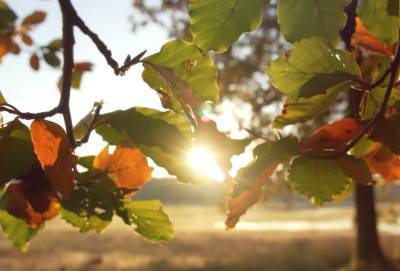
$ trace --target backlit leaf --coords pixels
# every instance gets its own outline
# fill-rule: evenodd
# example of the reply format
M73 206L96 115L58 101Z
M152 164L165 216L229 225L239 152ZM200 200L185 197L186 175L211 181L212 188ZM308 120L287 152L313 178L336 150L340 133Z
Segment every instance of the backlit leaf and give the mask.
M227 218L225 223L228 228L233 228L239 220L242 215L246 213L247 209L256 203L261 199L263 188L270 176L278 165L285 160L289 159L299 151L298 140L292 137L287 137L274 142L270 142L259 145L254 149L254 153L255 159L245 167L240 169L235 179L232 196L228 203L228 209Z
M305 38L309 38L315 36L322 37L332 45L335 46L339 39L339 32L345 25L347 19L343 9L352 1L348 0L304 0L300 1L296 0L279 0L278 5L278 22L280 25L280 30L288 42L295 42Z
M271 79L273 86L282 92L295 98L300 97L310 97L319 94L325 93L329 88L342 83L352 81L360 76L360 71L355 61L349 53L341 50L329 48L324 41L318 38L311 38L295 43L291 52L281 56L274 61L266 70Z
M86 232L94 229L98 233L102 233L111 222L115 208L118 208L119 204L119 199L122 195L117 189L113 182L105 176L89 172L86 176L91 179L84 183L84 186L79 187L72 192L69 199L62 203L61 216L65 221L75 227L79 228L81 232Z
M370 33L387 44L387 45L391 45L398 40L398 30L400 25L399 12L399 0L360 0L357 12L361 20Z
M299 98L287 97L287 99L283 106L281 114L275 118L273 124L272 124L274 128L280 129L287 125L294 124L301 122L305 122L312 119L316 117L324 112L329 109L329 105L334 102L339 92L346 88L348 84L344 82L344 84L332 87L326 91L328 93L318 95L308 98Z
M135 225L135 231L141 235L141 236L150 241L171 241L173 234L173 229L172 224L169 219L167 215L163 210L161 204L158 200L137 201L133 201L127 198L124 202L124 211L118 212L116 213L122 217L125 223L129 225Z
M318 205L328 201L332 201L345 190L349 183L349 179L335 162L331 160L321 160L311 159L300 156L293 161L289 169L288 180L294 190L300 194L305 196L310 199L310 201Z
M267 4L270 0L254 0L250 1L244 0L189 0L189 11L191 26L191 30L193 37L193 42L201 48L206 51L212 50L220 52L225 51L229 45L239 39L240 35L244 32L249 32L253 31L259 27L261 23L263 6Z
M170 108L177 110L184 110L183 104L188 104L195 107L199 100L218 102L219 98L219 91L216 82L216 69L210 56L204 53L193 44L180 40L175 40L167 43L162 47L159 53L149 56L144 59L144 71L142 75L144 80L150 87L154 89L165 99L165 95L170 101Z
M77 160L73 153L66 135L63 129L59 125L49 121L43 120L34 120L31 125L31 134L34 150L39 160L46 175L50 181L54 189L67 198L74 187L74 171L77 161Z
M134 189L140 189L151 177L152 168L148 166L146 158L139 149L123 145L118 145L116 149L112 155L109 154L108 146L103 149L96 157L93 162L93 169L103 172L107 174L110 174L114 177L113 180L119 188Z

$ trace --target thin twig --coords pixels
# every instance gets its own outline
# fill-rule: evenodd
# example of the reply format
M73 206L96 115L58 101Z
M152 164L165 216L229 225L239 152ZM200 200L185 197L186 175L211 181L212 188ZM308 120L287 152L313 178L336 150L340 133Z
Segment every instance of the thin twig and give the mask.
M95 127L94 126L100 114L100 112L102 108L102 102L96 102L92 111L94 111L93 114L93 118L90 123L88 127L85 135L81 140L76 143L77 148L78 147L85 143L87 143L90 137L91 133Z

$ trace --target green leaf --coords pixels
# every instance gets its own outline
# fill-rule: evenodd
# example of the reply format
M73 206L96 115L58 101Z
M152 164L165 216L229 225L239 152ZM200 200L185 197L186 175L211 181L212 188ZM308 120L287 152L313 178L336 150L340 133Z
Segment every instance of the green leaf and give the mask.
M0 34L7 34L7 33L14 24L17 18L17 16L13 10L9 8L5 1L0 0Z
M339 93L349 85L345 83L329 88L326 92L326 94L315 95L315 96L308 98L294 98L289 96L284 104L283 109L281 115L277 116L272 124L273 128L280 129L286 126L286 125L295 124L313 119L323 113L329 109L329 105L333 103Z
M351 178L357 183L363 185L372 185L374 182L371 173L367 164L364 160L352 156L346 155L345 155L335 160L345 174L347 176Z
M300 41L301 39L308 38L315 36L322 37L334 47L337 43L339 39L339 32L345 25L347 17L344 12L344 9L352 0L304 0L300 1L296 0L279 0L278 5L278 22L280 25L280 29L287 41L292 42Z
M63 43L62 39L55 39L51 41L47 46L48 50L53 51L51 52L55 52L61 49L63 45Z
M355 157L357 158L361 158L369 153L374 150L375 146L375 142L366 138L367 137L363 137L362 139L358 141L356 145L350 150L350 154Z
M325 93L327 89L336 85L351 81L359 77L360 73L359 67L350 54L344 51L330 48L319 38L306 39L294 44L292 51L288 54L282 55L274 61L266 70L271 79L273 86L282 92L294 98L301 97L311 97L315 95Z
M93 155L89 156L79 157L78 164L88 169L91 169L93 164L93 162L95 158L95 156L91 156Z
M100 116L97 125L103 124L95 130L102 136L105 141L115 145L119 143L123 140L129 139L135 145L140 147L140 145L155 146L159 147L164 151L172 153L178 153L189 144L192 128L189 123L182 114L175 113L172 111L163 112L152 109L136 107L125 111L118 111ZM104 130L104 125L110 126Z
M399 0L360 0L357 12L361 19L361 20L370 33L387 44L387 45L391 45L395 43L398 39L398 30L400 26L399 9Z
M28 171L32 163L35 156L33 150L33 148L30 136L30 132L28 128L18 120L14 120L5 127L0 129L0 184L6 183L13 178L18 178Z
M106 175L99 175L98 173L89 171L82 174L81 173L78 179L81 185L76 188L71 194L68 200L62 202L61 217L68 223L75 227L79 228L81 232L86 232L94 229L97 233L102 233L111 222L115 210L122 207L123 191L117 188L113 182Z
M61 61L58 57L54 52L48 51L50 52L43 53L43 57L46 63L52 67L55 68L59 67L61 65Z
M233 42L237 41L243 32L249 32L253 31L259 27L262 21L262 14L263 6L267 4L270 0L254 0L250 1L246 0L190 0L189 11L191 26L191 30L193 38L193 42L205 51L213 50L219 52L225 51Z
M368 119L372 118L375 113L379 111L381 105L384 99L385 94L386 90L386 87L377 87L369 92L365 105L363 116L364 119ZM395 89L395 91L392 91L387 106L389 107L394 106L396 102L400 101L400 93L399 91Z
M299 151L299 144L296 138L292 137L286 137L274 142L268 142L258 145L253 151L255 159L246 166L239 170L236 177L237 183L235 187L233 192L233 196L239 195L242 191L251 189L256 181L262 173L267 166L274 161L281 161L289 159Z
M198 99L206 101L207 100L217 103L219 99L219 90L216 82L217 76L216 69L212 60L208 55L202 52L193 44L180 40L175 40L167 43L162 47L159 53L150 56L144 59L144 70L142 76L146 83L162 95L165 101L165 96L168 97L168 102L174 110L182 110L182 103L190 105Z
M335 200L335 197L342 193L343 190L345 190L349 183L349 179L335 162L331 160L321 160L311 159L301 156L293 160L289 170L288 180L294 190L303 195L309 198L311 202L320 205L325 202Z
M7 239L9 239L13 244L15 246L22 251L26 252L28 248L30 240L38 234L38 230L31 227L24 221L13 216L9 214L6 210L6 204L7 200L5 195L2 193L0 200L0 224L5 235Z
M169 219L167 215L163 210L161 204L158 200L137 201L133 201L127 198L124 202L124 211L117 213L120 217L121 216L126 224L130 225L135 224L135 231L148 240L153 242L162 241L171 241L173 234L173 229L172 224Z

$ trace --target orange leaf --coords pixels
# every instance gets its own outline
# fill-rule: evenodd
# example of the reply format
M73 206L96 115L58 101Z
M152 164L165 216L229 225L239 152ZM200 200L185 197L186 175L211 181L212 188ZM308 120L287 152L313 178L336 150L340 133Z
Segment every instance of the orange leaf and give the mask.
M262 197L263 188L265 184L270 176L274 171L278 165L279 165L280 161L272 161L263 171L256 181L251 189L242 192L237 196L229 200L228 205L227 220L226 218L225 224L228 229L234 228L241 216L245 214L248 208L257 203Z
M356 20L356 26L355 33L353 34L351 42L353 46L362 49L372 52L389 55L393 55L395 51L395 44L390 46L386 46L383 42L372 36L364 26L361 21L359 17L357 17Z
M148 166L146 158L139 149L123 145L118 145L116 149L112 155L109 154L108 146L103 149L96 157L93 162L93 168L106 173L114 175L115 177L114 181L118 187L129 189L139 189L143 184L149 180L151 176L152 168Z
M380 143L375 143L375 148L368 154L364 158L370 168L371 172L380 174L384 180L388 182L392 182L400 178L400 157L392 153L388 148L384 146Z
M59 212L60 206L56 193L51 186L38 162L33 164L30 170L26 175L22 177L22 181L18 183L13 183L8 186L6 192L8 199L6 207L7 211L16 217L24 220L34 228L38 227L40 224L57 216Z
M66 135L63 129L59 125L49 121L43 120L34 120L31 125L31 136L35 152L46 175L54 189L62 194L66 199L74 188L75 181L74 183L75 176L74 171L77 161L77 160L73 153Z
M309 150L318 151L331 149L338 150L345 148L349 141L353 138L363 129L364 125L363 123L351 118L346 118L324 126L323 126L316 130L310 140L304 144L303 143L302 150Z
M0 59L9 52L10 52L12 48L12 44L11 35L0 35Z

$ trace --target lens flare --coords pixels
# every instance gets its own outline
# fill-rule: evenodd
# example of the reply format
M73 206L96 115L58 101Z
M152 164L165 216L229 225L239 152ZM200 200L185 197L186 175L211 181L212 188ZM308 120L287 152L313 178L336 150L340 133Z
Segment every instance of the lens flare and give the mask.
M224 173L220 169L212 152L205 148L201 147L196 147L189 152L187 156L187 162L190 167L195 171L218 182L222 182L225 177Z

